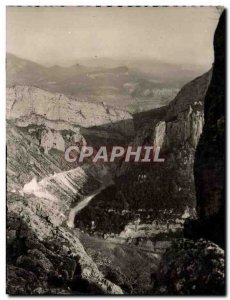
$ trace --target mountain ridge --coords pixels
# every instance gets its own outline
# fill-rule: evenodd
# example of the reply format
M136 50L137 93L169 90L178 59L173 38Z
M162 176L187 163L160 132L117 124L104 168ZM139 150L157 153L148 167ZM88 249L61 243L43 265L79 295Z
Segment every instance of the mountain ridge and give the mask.
M175 70L172 66L170 72L167 71L167 65L163 73L160 67L153 67L150 73L141 70L135 66L127 65L123 60L119 65L111 67L101 67L85 66L78 63L69 67L64 67L56 65L49 67L43 66L28 60L20 58L12 54L7 54L6 61L7 76L6 77L7 87L11 87L17 85L27 85L37 87L52 92L57 92L76 97L81 101L100 102L104 102L115 107L120 107L131 112L141 109L147 110L153 108L166 104L175 97L179 87L196 76L197 72L185 71L179 67Z

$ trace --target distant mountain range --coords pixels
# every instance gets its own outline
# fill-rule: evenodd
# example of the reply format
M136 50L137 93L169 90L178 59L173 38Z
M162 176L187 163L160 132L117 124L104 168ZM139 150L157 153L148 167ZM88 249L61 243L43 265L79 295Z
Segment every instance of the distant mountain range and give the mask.
M78 64L68 67L64 67L56 65L49 67L44 66L25 59L20 58L12 54L7 54L6 60L7 64L7 86L24 85L37 87L52 92L62 93L76 98L80 101L105 102L116 107L121 107L132 112L146 110L164 105L174 98L180 87L185 83L189 81L199 74L200 70L192 68L189 70L178 66L157 61L153 62L141 61L130 62L126 61L127 65L116 65L114 61L104 60L104 64L102 59L97 60L97 64L102 64L97 66L94 60L90 66L90 61L85 61L85 65Z

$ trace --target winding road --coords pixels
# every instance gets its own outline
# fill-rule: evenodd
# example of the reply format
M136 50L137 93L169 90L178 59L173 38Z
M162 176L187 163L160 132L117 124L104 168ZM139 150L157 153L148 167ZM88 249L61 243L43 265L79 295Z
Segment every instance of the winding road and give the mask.
M81 201L73 208L71 210L69 214L68 221L67 220L67 225L69 228L73 228L75 227L74 222L76 214L89 204L90 201L98 194L108 186L102 186L96 190L92 193L87 196Z

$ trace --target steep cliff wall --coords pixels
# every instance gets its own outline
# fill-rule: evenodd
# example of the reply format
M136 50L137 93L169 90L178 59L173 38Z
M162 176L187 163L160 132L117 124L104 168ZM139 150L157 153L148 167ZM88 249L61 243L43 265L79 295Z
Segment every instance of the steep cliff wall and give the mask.
M162 222L170 221L172 224L178 218L182 216L185 210L189 211L189 214L194 214L196 203L196 199L193 172L195 150L201 134L204 120L203 109L203 102L212 74L211 70L186 85L169 105L160 110L152 111L152 120L150 113L146 114L142 113L143 119L136 115L134 119L137 128L139 128L132 144L137 146L146 145L153 145L161 147L160 157L164 157L166 161L159 163L147 163L121 162L121 164L117 169L117 175L115 187L110 187L92 199L88 206L79 213L76 219L76 224L83 229L90 228L91 220L93 217L96 225L96 231L120 233L123 230L125 225L132 221L139 215L142 224L150 223L152 219ZM111 206L115 209L111 212L110 210Z
M152 145L161 147L161 155L166 159L162 164L152 164L152 168L156 169L159 174L155 179L162 192L162 202L164 202L164 190L163 185L168 184L166 180L166 174L171 174L172 177L171 182L173 189L171 192L173 197L182 205L195 206L195 193L193 173L193 167L195 151L198 142L203 129L204 119L203 104L205 95L213 72L209 71L186 85L179 93L169 106L164 108L163 115L161 112L150 121L148 116L148 123L143 123L140 127L132 144L137 146L144 145ZM135 168L141 167L140 174L145 167L137 164L135 167L131 164L123 163L121 167L118 171L119 175L132 172ZM149 165L145 169L151 168Z
M186 231L189 237L203 237L213 241L224 247L225 242L225 165L226 161L225 156L225 107L226 109L225 98L225 48L225 16L226 12L224 11L221 16L218 26L215 33L214 41L215 59L213 69L213 76L209 88L205 97L204 115L205 119L204 129L197 148L195 158L194 171L196 190L198 221L187 225Z
M186 220L184 231L185 237L190 238L177 241L165 252L154 283L154 290L156 294L189 295L226 295L225 268L225 253L223 249L225 246L225 230L226 232L225 215L226 206L225 199L225 165L226 161L225 154L225 110L226 106L225 101L225 48L226 18L226 10L221 15L215 34L214 41L215 59L213 67L213 75L204 100L204 127L195 152L194 173L196 194L197 220Z

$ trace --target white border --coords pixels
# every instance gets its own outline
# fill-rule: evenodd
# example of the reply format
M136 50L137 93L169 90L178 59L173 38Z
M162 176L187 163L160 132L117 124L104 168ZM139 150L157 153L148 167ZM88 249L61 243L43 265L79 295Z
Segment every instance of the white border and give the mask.
M5 216L5 155L6 157L5 148L5 6L17 6L21 5L24 6L43 6L64 6L62 5L69 6L119 6L117 5L126 6L130 5L135 6L192 6L223 6L228 9L229 5L229 1L225 0L218 1L214 0L186 1L179 0L175 1L170 0L164 1L157 0L153 1L145 0L106 0L108 1L100 0L79 0L77 1L69 0L0 0L0 36L1 40L0 55L1 62L0 83L1 86L0 91L0 137L1 141L0 162L0 186L1 194L0 225L1 248L0 251L0 296L4 299L8 297L5 293ZM230 116L230 105L227 106L227 115ZM229 121L228 124L228 145L227 149L229 150ZM227 276L227 288L229 285L229 276ZM228 176L227 187L230 185L230 180ZM33 297L22 297L21 295L20 299L24 298L29 299ZM64 299L67 297L62 296L57 299ZM230 216L229 209L230 205L228 205L228 216ZM49 299L49 296L46 296L41 299ZM230 83L230 80L228 76L228 87ZM227 267L229 267L229 260L227 260ZM161 297L154 297L160 299L164 299ZM228 32L228 42L229 40L229 30ZM229 159L228 161L228 171L229 169ZM180 299L187 298L185 297L180 297ZM202 297L196 297L196 298L202 299ZM85 299L91 297L84 297ZM128 298L134 298L133 296ZM136 299L141 297L135 297Z

